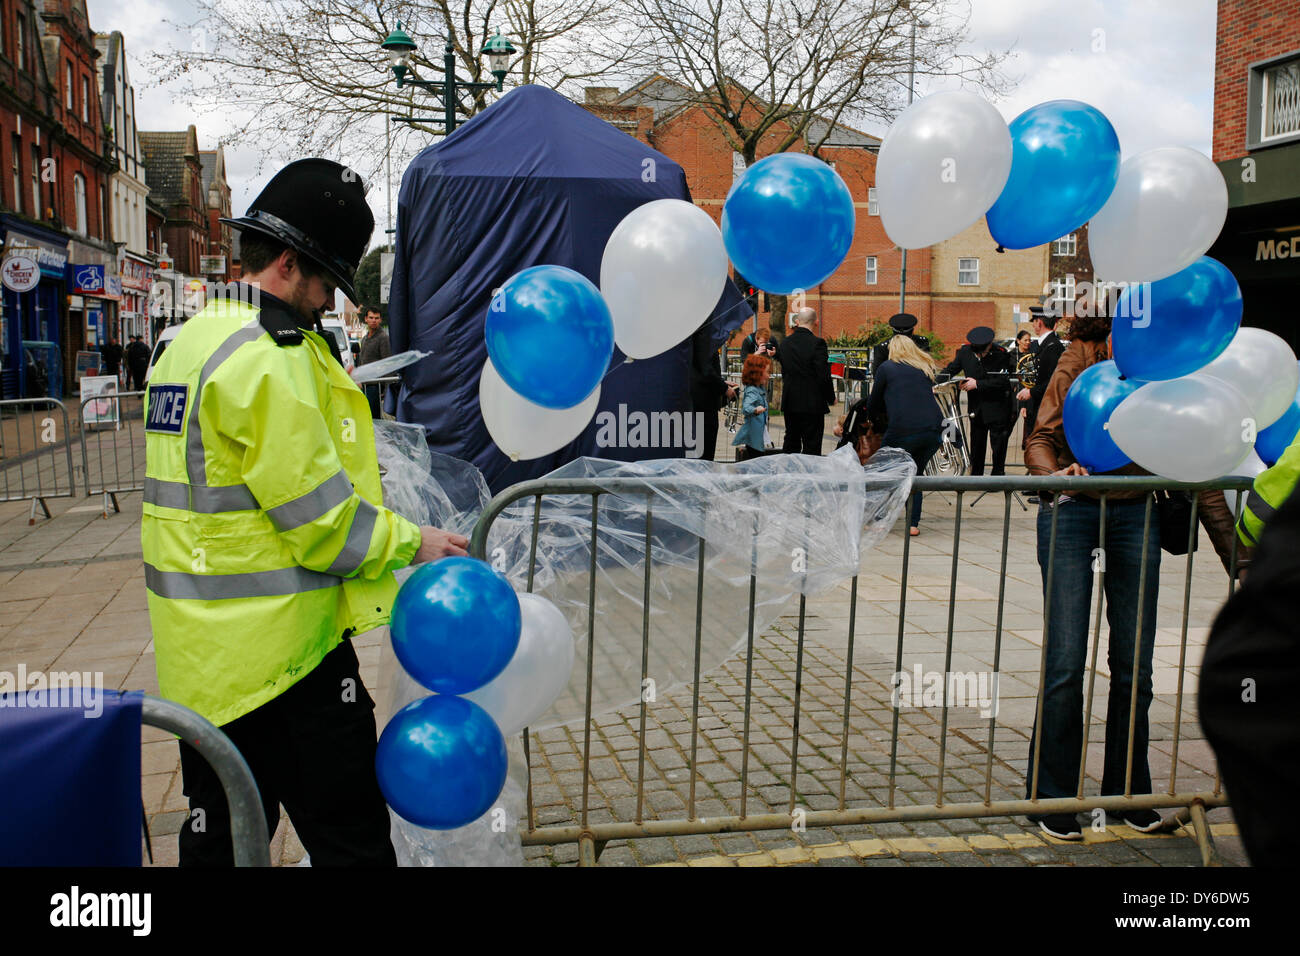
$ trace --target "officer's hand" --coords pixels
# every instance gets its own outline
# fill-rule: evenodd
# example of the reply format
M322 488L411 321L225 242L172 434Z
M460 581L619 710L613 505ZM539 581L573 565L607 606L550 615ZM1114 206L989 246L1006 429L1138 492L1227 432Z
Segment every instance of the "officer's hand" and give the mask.
M972 391L977 388L977 384L974 379L967 378L960 387L964 391Z
M1028 388L1022 388L1016 395L1017 400L1022 401L1026 401L1030 399L1031 393Z
M462 535L449 532L430 526L422 526L421 531L421 544L412 563L417 564L433 561L452 556L467 556L468 539Z

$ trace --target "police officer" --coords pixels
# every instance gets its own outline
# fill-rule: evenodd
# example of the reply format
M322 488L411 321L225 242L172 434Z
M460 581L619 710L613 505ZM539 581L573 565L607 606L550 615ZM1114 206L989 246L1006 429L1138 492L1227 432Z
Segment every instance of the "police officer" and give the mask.
M918 321L916 316L908 313L899 313L890 317L888 323L893 330L895 335L909 335L920 349L928 354L930 350L928 342L925 337L912 334ZM888 340L873 348L871 359L871 371L874 376L879 365L888 359Z
M993 452L992 475L1004 475L1008 441L1015 422L1016 408L1009 375L1013 369L1013 358L1007 350L993 343L994 329L980 325L967 333L967 345L961 347L952 361L943 370L946 374L967 376L961 387L966 392L971 425L970 431L972 475L983 475L986 443L991 440Z
M374 226L362 184L352 171L325 159L294 161L276 174L242 218L221 220L241 230L243 282L188 321L158 362L149 381L142 546L160 692L221 726L247 760L260 789L269 833L275 832L282 802L315 865L395 865L387 808L374 774L376 735L372 701L361 681L350 637L386 623L397 587L392 571L411 563L465 553L466 538L413 523L383 507L372 423L366 398L344 371L331 341L321 335L320 313L333 305L336 287L354 300L353 278ZM219 779L197 752L181 742L181 765L191 813L179 836L181 866L229 866L233 859L227 804Z

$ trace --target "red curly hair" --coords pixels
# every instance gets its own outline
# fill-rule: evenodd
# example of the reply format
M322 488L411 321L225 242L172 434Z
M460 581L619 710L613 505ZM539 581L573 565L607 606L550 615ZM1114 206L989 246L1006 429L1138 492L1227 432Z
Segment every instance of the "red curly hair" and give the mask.
M771 361L767 356L754 353L745 358L741 379L743 385L750 385L757 386L762 384L762 375L770 369Z

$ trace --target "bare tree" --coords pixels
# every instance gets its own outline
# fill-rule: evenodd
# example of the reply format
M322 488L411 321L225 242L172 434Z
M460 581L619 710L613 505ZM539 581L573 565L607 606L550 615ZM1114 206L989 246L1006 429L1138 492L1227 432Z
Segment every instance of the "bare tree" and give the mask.
M267 156L338 155L369 179L381 170L386 153L373 145L383 134L386 115L412 119L397 128L391 147L393 163L400 165L441 130L441 109L436 96L409 85L399 91L380 45L401 18L403 28L417 40L418 50L410 57L410 76L432 81L443 78L443 41L452 43L458 80L492 81L482 48L497 30L509 37L518 52L512 61L509 83L537 83L565 91L622 64L622 54L607 39L615 33L617 0L560 0L551 4L526 0L243 0L199 0L201 15L185 26L193 40L189 49L155 51L147 59L159 83L175 83L178 92L203 109L241 112L242 126L226 143L257 146ZM497 94L460 94L456 109L462 119L482 110Z
M828 143L839 123L890 122L905 102L907 76L914 59L917 77L956 77L996 93L1006 84L997 69L1004 55L973 56L958 52L967 35L967 4L939 0L628 0L639 42L639 65L644 74L659 74L679 85L681 103L701 106L749 166L760 153L782 152L800 144L812 154Z

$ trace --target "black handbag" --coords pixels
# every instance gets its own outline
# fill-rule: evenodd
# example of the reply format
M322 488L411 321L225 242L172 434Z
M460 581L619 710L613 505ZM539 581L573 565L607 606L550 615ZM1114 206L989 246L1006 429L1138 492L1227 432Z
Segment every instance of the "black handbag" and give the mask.
M1188 553L1189 525L1191 525L1191 551L1196 552L1198 544L1199 528L1196 523L1191 494L1184 491L1156 491L1160 540L1161 548L1172 555L1184 555Z

